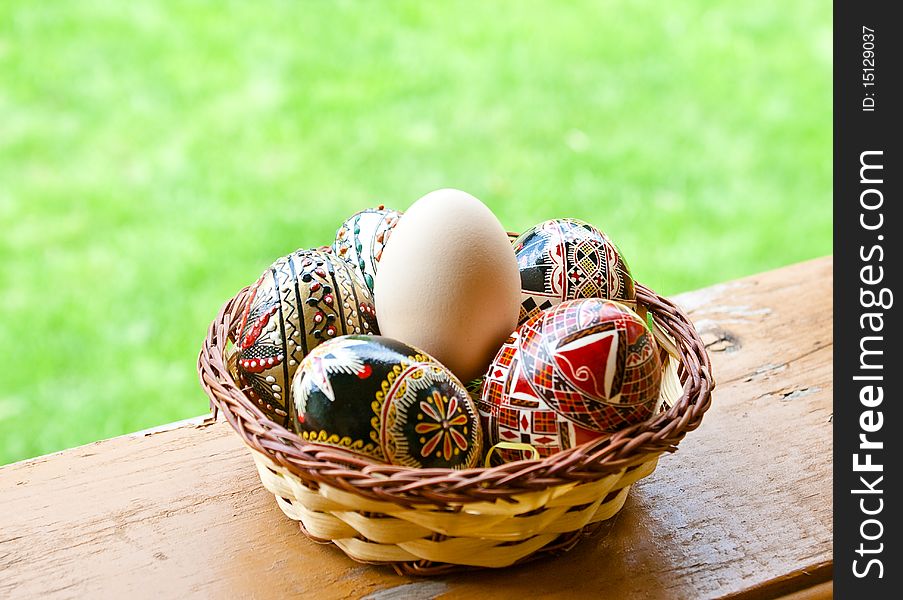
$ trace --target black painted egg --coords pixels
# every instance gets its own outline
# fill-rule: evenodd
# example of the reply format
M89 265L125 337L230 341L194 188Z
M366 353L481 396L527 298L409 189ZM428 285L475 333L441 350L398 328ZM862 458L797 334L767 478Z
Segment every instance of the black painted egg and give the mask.
M488 445L504 442L529 444L546 456L649 418L659 410L662 369L657 346L647 325L629 308L620 302L591 298L564 302L531 318L506 341L487 372L478 406L483 419ZM528 459L528 453L511 449L498 451L503 460Z
M372 292L375 274L384 248L395 226L402 215L400 211L386 208L382 205L359 211L346 220L338 229L332 247L334 254L354 264L360 271L367 286Z
M375 461L414 468L443 468L462 469L478 466L481 457L482 433L476 407L462 384L447 368L423 352L393 339L379 336L348 335L321 344L302 360L292 382L291 422L303 440L332 446Z
M522 299L519 324L541 311L568 300L594 297L617 300L635 308L635 294L634 283L628 266L616 247L606 235L590 224L574 219L553 219L539 224L524 232L513 242L521 277Z
M274 420L285 425L288 421L288 388L292 377L303 357L324 341L351 333L365 334L378 332L372 296L357 270L352 265L328 252L317 250L300 250L278 260L265 271L251 289L250 299L241 318L236 346L238 351L236 365L239 383L253 400Z

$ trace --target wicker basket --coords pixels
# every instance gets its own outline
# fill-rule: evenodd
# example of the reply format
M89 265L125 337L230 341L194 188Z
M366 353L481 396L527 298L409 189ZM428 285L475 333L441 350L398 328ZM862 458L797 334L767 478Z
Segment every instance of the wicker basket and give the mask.
M637 285L638 305L653 313L657 340L673 356L665 361L662 413L650 420L541 460L522 461L491 468L463 470L415 469L370 463L330 447L309 443L266 417L235 383L227 359L241 312L249 297L247 288L226 303L210 327L197 363L201 384L210 397L213 412L220 411L251 451L264 487L274 494L279 506L313 541L334 543L354 560L392 565L401 574L435 575L463 568L506 566L567 550L602 521L615 515L624 503L631 484L653 472L661 453L674 451L686 433L698 427L709 405L714 384L706 348L683 311L642 285Z

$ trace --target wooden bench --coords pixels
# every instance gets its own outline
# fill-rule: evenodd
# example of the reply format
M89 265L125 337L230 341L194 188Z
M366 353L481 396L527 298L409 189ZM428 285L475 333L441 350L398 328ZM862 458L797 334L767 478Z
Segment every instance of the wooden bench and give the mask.
M657 471L634 487L622 512L570 552L555 559L497 571L481 571L435 579L402 578L386 568L353 563L333 546L312 543L279 511L272 496L261 487L251 458L227 424L200 418L0 467L0 597L203 597L308 598L365 597L387 600L399 598L542 598L559 596L597 598L825 598L832 594L832 259L828 257L678 296L709 346L718 386L702 427L688 436L676 454L663 456Z

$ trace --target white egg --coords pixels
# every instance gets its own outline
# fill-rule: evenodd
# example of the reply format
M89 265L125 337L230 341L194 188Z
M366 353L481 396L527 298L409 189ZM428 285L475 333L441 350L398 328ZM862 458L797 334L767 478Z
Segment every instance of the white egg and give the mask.
M521 298L519 269L512 245L504 228L488 207L471 195L455 189L442 189L426 195L413 204L400 219L383 253L374 283L374 296L378 324L382 334L422 349L443 363L463 381L468 381L483 374L496 352L517 325Z

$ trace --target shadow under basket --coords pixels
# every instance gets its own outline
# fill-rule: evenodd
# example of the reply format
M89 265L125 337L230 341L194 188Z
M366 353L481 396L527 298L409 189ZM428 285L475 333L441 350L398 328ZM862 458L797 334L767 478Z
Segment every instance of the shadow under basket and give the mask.
M400 574L435 575L462 569L503 567L564 552L622 508L632 483L654 472L660 454L674 451L687 432L697 428L710 404L714 382L704 344L686 315L668 300L637 283L638 306L653 315L655 337L664 351L661 413L649 420L540 460L525 460L495 467L464 470L420 469L374 464L327 446L310 443L265 416L237 385L230 371L228 356L241 313L249 298L247 288L226 303L211 325L197 363L201 384L211 400L211 410L220 412L251 451L264 487L274 494L285 515L300 522L301 530L316 542L332 542L356 561L391 565Z

